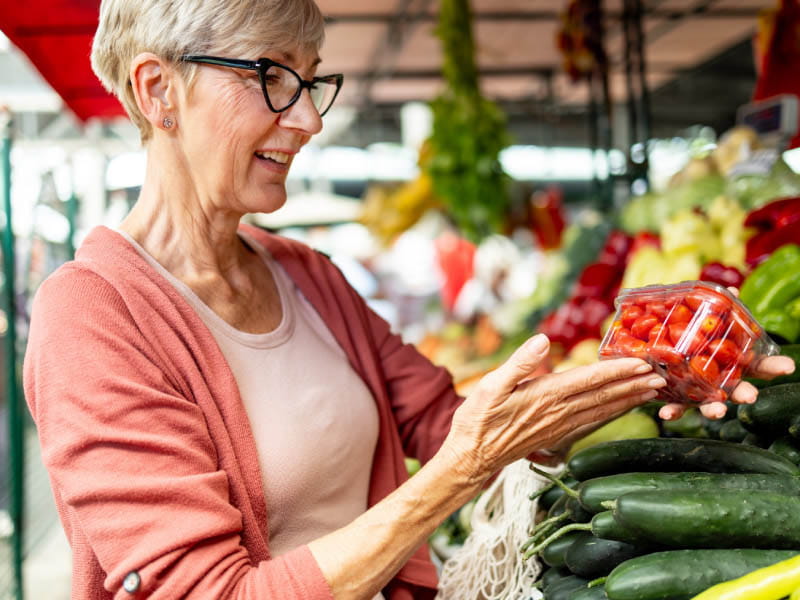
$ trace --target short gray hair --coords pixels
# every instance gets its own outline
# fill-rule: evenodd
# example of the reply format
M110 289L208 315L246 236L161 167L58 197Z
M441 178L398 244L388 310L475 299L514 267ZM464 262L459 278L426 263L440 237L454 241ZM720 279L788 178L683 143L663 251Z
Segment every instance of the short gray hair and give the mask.
M264 49L287 50L295 48L318 51L324 41L324 19L314 0L102 0L98 27L93 41L91 57L92 68L107 90L115 94L140 132L143 143L152 136L151 126L138 109L129 79L131 61L141 52L151 52L177 65L190 87L197 65L179 62L183 54L219 54L260 52ZM235 58L259 58L244 54Z

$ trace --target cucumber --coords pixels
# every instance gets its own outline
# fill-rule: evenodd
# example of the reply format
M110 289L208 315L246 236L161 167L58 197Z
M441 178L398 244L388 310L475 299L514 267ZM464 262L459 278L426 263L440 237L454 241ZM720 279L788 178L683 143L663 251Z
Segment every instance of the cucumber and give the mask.
M690 438L653 438L607 442L582 450L568 461L569 472L580 481L600 476L633 471L696 471L726 473L744 472L749 473L773 473L800 474L800 468L784 458L761 448L717 440Z
M553 541L543 548L540 555L541 559L547 566L554 567L565 567L565 555L568 548L581 534L581 532L569 532Z
M780 346L780 354L791 358L794 360L796 367L794 372L788 375L779 376L771 380L767 380L752 378L747 378L748 381L760 389L787 383L800 383L800 344L788 344Z
M543 590L544 600L569 600L570 596L576 591L584 588L588 584L588 580L579 577L575 575L571 575L557 581Z
M769 450L791 461L796 465L800 465L800 441L790 435L777 439L769 446Z
M553 583L558 580L571 575L570 571L563 567L550 567L545 570L540 579L542 589L546 588Z
M538 499L538 505L545 510L549 510L558 499L564 495L564 490L556 484L551 484L548 490L541 494ZM567 486L573 488L578 484L577 480L568 476L561 481Z
M591 587L587 587L574 592L569 598L569 600L607 600L608 598L603 585L596 585Z
M746 437L749 432L739 419L732 419L725 422L719 430L719 439L724 441L733 442L741 442Z
M709 491L723 489L762 490L800 496L800 477L791 475L738 473L725 474L696 472L661 473L623 473L590 479L582 483L579 489L579 500L586 510L595 513L606 510L602 503L615 499L625 493L650 490L682 490Z
M746 429L755 433L766 435L781 436L786 434L791 421L800 415L800 383L787 383L766 388L760 391L756 402L752 404L744 404L739 406L737 413L738 419Z
M593 579L609 574L614 567L631 558L647 553L646 549L623 542L599 538L587 532L572 543L565 554L565 562L568 569L576 575L589 579Z
M731 548L800 549L800 497L770 492L757 492L753 490L720 490L716 492L698 492L690 490L672 491L659 490L627 493L615 500L612 512L615 520L623 527L643 539L669 547L682 548Z
M799 553L794 551L742 549L710 549L706 550L678 550L657 552L631 559L616 567L607 578L604 587L609 600L687 600L716 584L740 577L750 572L790 558Z

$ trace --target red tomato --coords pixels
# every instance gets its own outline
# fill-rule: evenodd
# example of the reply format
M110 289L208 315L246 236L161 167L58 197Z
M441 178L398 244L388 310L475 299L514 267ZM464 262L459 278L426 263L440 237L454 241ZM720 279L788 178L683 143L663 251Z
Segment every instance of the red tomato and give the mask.
M666 341L668 336L668 332L664 325L658 323L652 327L648 335L648 342L653 343L661 340L662 338Z
M701 307L705 307L712 312L719 314L723 314L731 310L732 304L729 298L715 291L706 289L695 289L687 294L683 301L692 311L697 312Z
M667 314L667 308L666 304L662 301L653 301L646 304L646 311L658 317L658 319L662 321L666 318Z
M684 356L668 343L664 342L652 342L646 345L646 350L648 354L652 359L665 366L669 369L674 366L681 365L684 361Z
M710 383L715 383L718 381L720 374L720 370L716 361L708 355L698 355L692 357L689 362L689 369Z
M677 347L683 338L688 326L688 323L675 323L667 325L667 329L669 334L669 338L673 345ZM688 343L688 347L684 351L688 354L696 354L707 342L707 338L698 332L696 332ZM684 341L682 345L687 345Z
M644 354L646 350L646 343L642 340L630 335L626 335L621 333L617 337L614 344L615 349L628 356L639 356Z
M674 304L666 319L666 323L689 323L694 315L691 310L684 304Z
M725 369L721 374L721 385L727 386L734 386L740 381L742 376L742 371L740 366L734 365Z
M659 320L654 314L645 314L635 320L631 327L631 332L633 336L642 340L648 340L650 330L657 324L659 324Z
M720 315L708 313L701 317L697 332L710 339L723 332L723 321Z
M714 360L721 365L726 365L735 364L740 358L741 352L740 348L730 340L726 339L714 339L709 342L706 350Z
M621 313L621 321L624 327L630 328L635 320L644 314L644 310L640 307L636 305L630 305L623 309Z
M727 336L739 346L745 348L752 345L752 341L759 336L759 327L748 318L741 318L741 315L737 311L736 316L731 317L728 329Z

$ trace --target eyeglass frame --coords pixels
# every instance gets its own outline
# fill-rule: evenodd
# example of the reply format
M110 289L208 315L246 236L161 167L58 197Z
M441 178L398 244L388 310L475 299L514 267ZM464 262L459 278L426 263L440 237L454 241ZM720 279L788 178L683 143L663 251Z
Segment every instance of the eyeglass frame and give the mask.
M304 89L311 90L318 82L327 82L332 79L337 86L328 106L324 111L319 113L320 117L324 116L332 106L342 86L344 75L340 73L327 75L306 80L290 67L265 57L260 58L254 61L243 59L233 59L204 55L192 55L188 54L181 56L181 61L257 71L265 101L269 109L276 114L286 111L298 101ZM283 68L296 77L300 84L295 94L285 107L277 109L273 106L266 88L266 70L273 66Z

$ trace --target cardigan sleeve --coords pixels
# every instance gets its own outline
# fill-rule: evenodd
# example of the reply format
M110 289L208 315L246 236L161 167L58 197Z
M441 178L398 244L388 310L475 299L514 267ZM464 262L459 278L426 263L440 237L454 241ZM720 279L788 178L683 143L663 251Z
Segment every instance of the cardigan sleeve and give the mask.
M282 556L254 564L241 542L242 516L229 500L228 477L218 464L215 446L199 406L183 393L162 367L114 287L92 271L68 265L49 278L36 294L24 370L25 395L38 429L43 458L59 500L65 505L61 516L68 531L80 528L106 575L104 586L117 600L137 598L165 599L332 599L332 592L306 545Z

